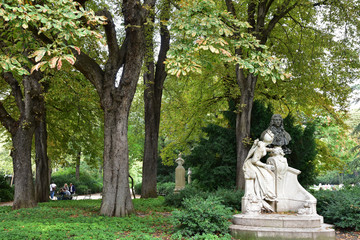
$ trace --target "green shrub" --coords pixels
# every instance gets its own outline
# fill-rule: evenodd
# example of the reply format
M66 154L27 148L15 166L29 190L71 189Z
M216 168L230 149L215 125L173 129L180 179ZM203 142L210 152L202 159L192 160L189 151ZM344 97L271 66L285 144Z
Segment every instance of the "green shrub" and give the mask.
M134 189L135 190L135 194L141 195L142 182L135 184Z
M0 201L3 202L12 201L14 196L14 190L6 181L5 177L2 175L0 175Z
M97 193L102 191L102 179L96 175L94 174L90 174L90 172L86 171L81 171L79 180L76 179L75 174L75 169L65 169L67 170L63 170L53 173L52 175L52 179L51 181L55 183L57 186L58 191L66 182L69 186L69 183L73 183L76 189L76 193L82 195L80 194L85 194L87 193L87 189L90 189L92 193Z
M157 189L158 195L162 195L165 196L170 194L173 193L173 192L175 188L175 183L173 182L167 182L165 183L158 183L157 185Z
M165 196L165 205L176 207L182 207L184 202L184 199L189 198L196 196L199 196L205 198L210 194L207 193L202 191L195 187L191 185L187 185L185 188L178 193L174 193L173 191L169 194Z
M197 234L225 234L229 232L229 227L231 224L230 220L232 216L232 212L230 208L224 206L219 198L212 196L207 197L209 198L204 198L197 196L185 199L183 204L185 209L180 210L176 210L172 212L171 220L174 225L177 231L183 236L191 237Z
M221 201L225 206L230 207L239 211L241 211L241 200L244 194L245 193L241 190L235 190L223 189L219 189L213 194L218 197L223 201Z
M359 232L360 228L360 187L356 186L354 187L350 187L337 191L330 191L326 190L314 191L313 194L317 199L317 210L320 215L324 216L325 222L333 224L337 227L354 229Z

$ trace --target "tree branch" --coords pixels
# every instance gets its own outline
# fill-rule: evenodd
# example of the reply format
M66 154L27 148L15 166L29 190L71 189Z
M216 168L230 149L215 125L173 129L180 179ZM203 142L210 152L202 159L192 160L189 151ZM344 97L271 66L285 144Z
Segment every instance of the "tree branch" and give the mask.
M76 51L77 50L72 49L73 54L76 56L76 61L74 65L74 67L78 70L94 85L100 97L102 93L102 87L104 75L104 71L101 68L95 61L95 60L90 57L86 54L82 52L81 52L80 56Z
M23 96L20 85L13 75L13 74L9 72L4 72L3 75L4 80L9 84L12 90L11 94L14 96L16 103L20 111L20 112L24 111L25 106L23 100Z
M4 107L2 102L0 100L0 120L3 126L12 134L15 129L14 128L17 122L10 116Z
M108 60L105 67L106 69L108 68L112 69L118 67L119 55L120 52L118 43L117 38L115 26L111 13L106 9L99 11L95 15L101 16L105 16L107 19L107 24L103 26L105 31L106 37L106 39L108 47L109 57L108 55Z
M276 14L275 13L273 17L270 21L266 29L263 30L265 31L262 31L260 42L261 44L265 44L270 33L278 22L281 19L288 13L296 7L298 3L296 1L294 4L287 8L284 8L288 5L288 1L281 6L281 8L284 9L284 10Z

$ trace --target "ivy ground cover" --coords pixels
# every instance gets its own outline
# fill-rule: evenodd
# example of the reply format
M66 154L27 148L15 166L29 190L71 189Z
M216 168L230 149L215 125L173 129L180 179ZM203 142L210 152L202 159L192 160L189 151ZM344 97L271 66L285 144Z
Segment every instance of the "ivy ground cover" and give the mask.
M134 202L135 209L137 213L129 217L124 218L106 217L99 215L101 200L56 201L52 201L48 203L40 203L37 208L27 209L13 210L8 206L0 207L0 239L124 239L170 239L172 228L168 217L173 208L163 206L163 198L155 199L135 199Z

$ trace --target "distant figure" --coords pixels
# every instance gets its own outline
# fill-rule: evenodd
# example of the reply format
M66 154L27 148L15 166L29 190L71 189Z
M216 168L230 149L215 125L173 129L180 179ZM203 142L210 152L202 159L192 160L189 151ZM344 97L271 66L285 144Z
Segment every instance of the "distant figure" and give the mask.
M53 199L56 189L57 185L55 183L51 183L50 186L50 195L51 199Z
M75 194L75 190L76 191L75 187L72 183L70 183L69 187L70 185L69 190L71 194L71 195Z
M69 188L67 184L68 183L65 183L63 188L66 190L69 190Z
M286 146L290 143L291 138L290 134L285 131L283 124L283 119L281 115L279 114L274 114L271 119L270 125L269 125L268 129L264 131L261 135L261 140L265 134L267 130L269 130L274 134L274 138L273 142L268 146L270 147L281 147L283 150L284 154L291 154L291 150Z

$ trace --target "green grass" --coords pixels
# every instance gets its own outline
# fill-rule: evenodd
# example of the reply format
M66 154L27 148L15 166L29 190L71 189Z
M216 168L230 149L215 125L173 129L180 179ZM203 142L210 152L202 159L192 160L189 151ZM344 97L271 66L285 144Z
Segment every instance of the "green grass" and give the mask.
M156 199L134 199L134 206L137 213L129 217L123 218L99 216L99 212L101 200L56 201L46 203L40 203L37 208L28 209L12 210L9 206L0 207L0 239L124 239L163 239L171 237L173 231L169 219L170 212L175 209L163 205L164 199L160 197Z

